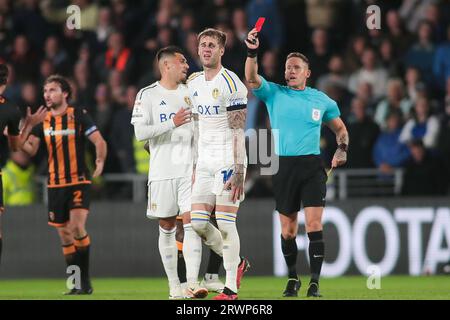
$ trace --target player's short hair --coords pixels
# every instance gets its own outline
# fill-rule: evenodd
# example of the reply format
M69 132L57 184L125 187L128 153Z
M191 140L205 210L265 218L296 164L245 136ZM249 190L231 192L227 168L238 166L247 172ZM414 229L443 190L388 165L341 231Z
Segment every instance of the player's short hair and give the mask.
M72 93L72 89L68 80L64 77L60 75L57 74L49 76L46 80L45 79L44 85L54 82L59 84L61 88L62 92L66 92L68 94L67 99L68 101L70 98Z
M299 52L292 52L290 53L289 53L286 59L287 60L293 57L295 57L299 58L308 65L309 68L309 60L306 56Z
M223 32L219 30L211 28L208 28L204 30L197 36L198 43L200 43L200 41L202 38L207 36L215 38L218 42L221 47L225 47L227 40L227 38L226 33Z
M184 55L183 50L176 46L171 45L173 46L167 46L163 48L162 48L157 52L156 57L158 62L163 58L167 56L173 56L177 53Z
M9 72L9 70L6 64L0 63L0 85L5 85L7 83Z

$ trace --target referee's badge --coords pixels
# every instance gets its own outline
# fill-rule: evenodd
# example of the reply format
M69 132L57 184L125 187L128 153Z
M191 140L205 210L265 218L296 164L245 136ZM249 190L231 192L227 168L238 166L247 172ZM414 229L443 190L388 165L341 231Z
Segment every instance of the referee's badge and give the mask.
M314 109L313 107L312 112L312 119L315 121L319 121L320 119L321 114L321 110L319 109Z
M212 92L212 95L214 99L217 99L219 95L219 89L215 88L214 88Z

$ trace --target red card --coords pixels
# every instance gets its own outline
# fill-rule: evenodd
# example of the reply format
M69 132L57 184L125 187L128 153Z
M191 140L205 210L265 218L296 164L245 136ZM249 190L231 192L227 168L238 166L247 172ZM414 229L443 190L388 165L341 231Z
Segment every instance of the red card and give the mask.
M259 17L255 25L255 30L256 28L257 32L260 32L265 21L265 17Z

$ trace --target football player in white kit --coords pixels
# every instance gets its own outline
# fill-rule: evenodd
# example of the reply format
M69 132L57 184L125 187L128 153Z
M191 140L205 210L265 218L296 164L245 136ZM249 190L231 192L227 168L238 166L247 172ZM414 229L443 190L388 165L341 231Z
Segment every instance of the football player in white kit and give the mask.
M191 227L189 214L191 206L192 168L192 142L191 103L187 86L183 84L187 77L188 65L182 52L178 47L170 46L160 50L157 54L158 65L161 73L161 80L140 90L137 95L133 111L131 122L134 126L136 138L140 141L149 140L150 158L150 168L148 179L148 198L147 217L159 220L159 249L164 268L169 281L170 299L180 299L184 297L180 284L177 271L176 218L178 213L182 214L185 232L184 239L183 253L186 263L187 278L191 288L191 297L204 298L209 292L205 289L199 287L197 279L201 260L201 239Z
M244 199L243 190L247 160L246 156L244 131L246 116L247 90L245 86L235 74L222 66L221 59L224 53L226 41L226 34L216 29L206 29L198 35L198 52L204 71L191 76L188 85L193 104L194 132L194 174L192 194L191 223L193 229L205 240L205 244L218 254L223 256L224 268L226 272L226 281L224 291L213 299L220 300L234 300L238 298L237 293L242 276L249 266L248 261L240 256L240 241L236 226L236 218L240 202ZM218 229L210 223L210 215L215 205Z

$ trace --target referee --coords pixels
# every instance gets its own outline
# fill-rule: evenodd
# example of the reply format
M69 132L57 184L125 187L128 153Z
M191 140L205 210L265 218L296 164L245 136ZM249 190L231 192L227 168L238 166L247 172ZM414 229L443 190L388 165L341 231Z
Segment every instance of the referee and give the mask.
M273 184L277 210L279 214L282 231L281 238L282 251L289 271L289 278L283 297L297 297L301 284L296 271L297 251L296 238L298 230L298 211L303 203L305 215L305 225L309 240L309 251L311 278L307 292L307 297L321 297L319 290L319 278L324 256L324 250L322 216L325 204L327 175L321 162L319 145L322 121L335 133L338 146L331 164L331 168L341 166L346 162L349 139L347 130L340 117L340 112L336 103L322 92L306 86L306 81L311 74L308 59L300 53L295 52L288 54L285 65L285 78L288 86L284 86L267 81L257 73L257 52L259 45L256 28L249 32L246 42L248 53L245 65L245 76L255 95L266 104L272 129L278 131L278 136L275 140L275 152L280 157L279 170L273 177Z

